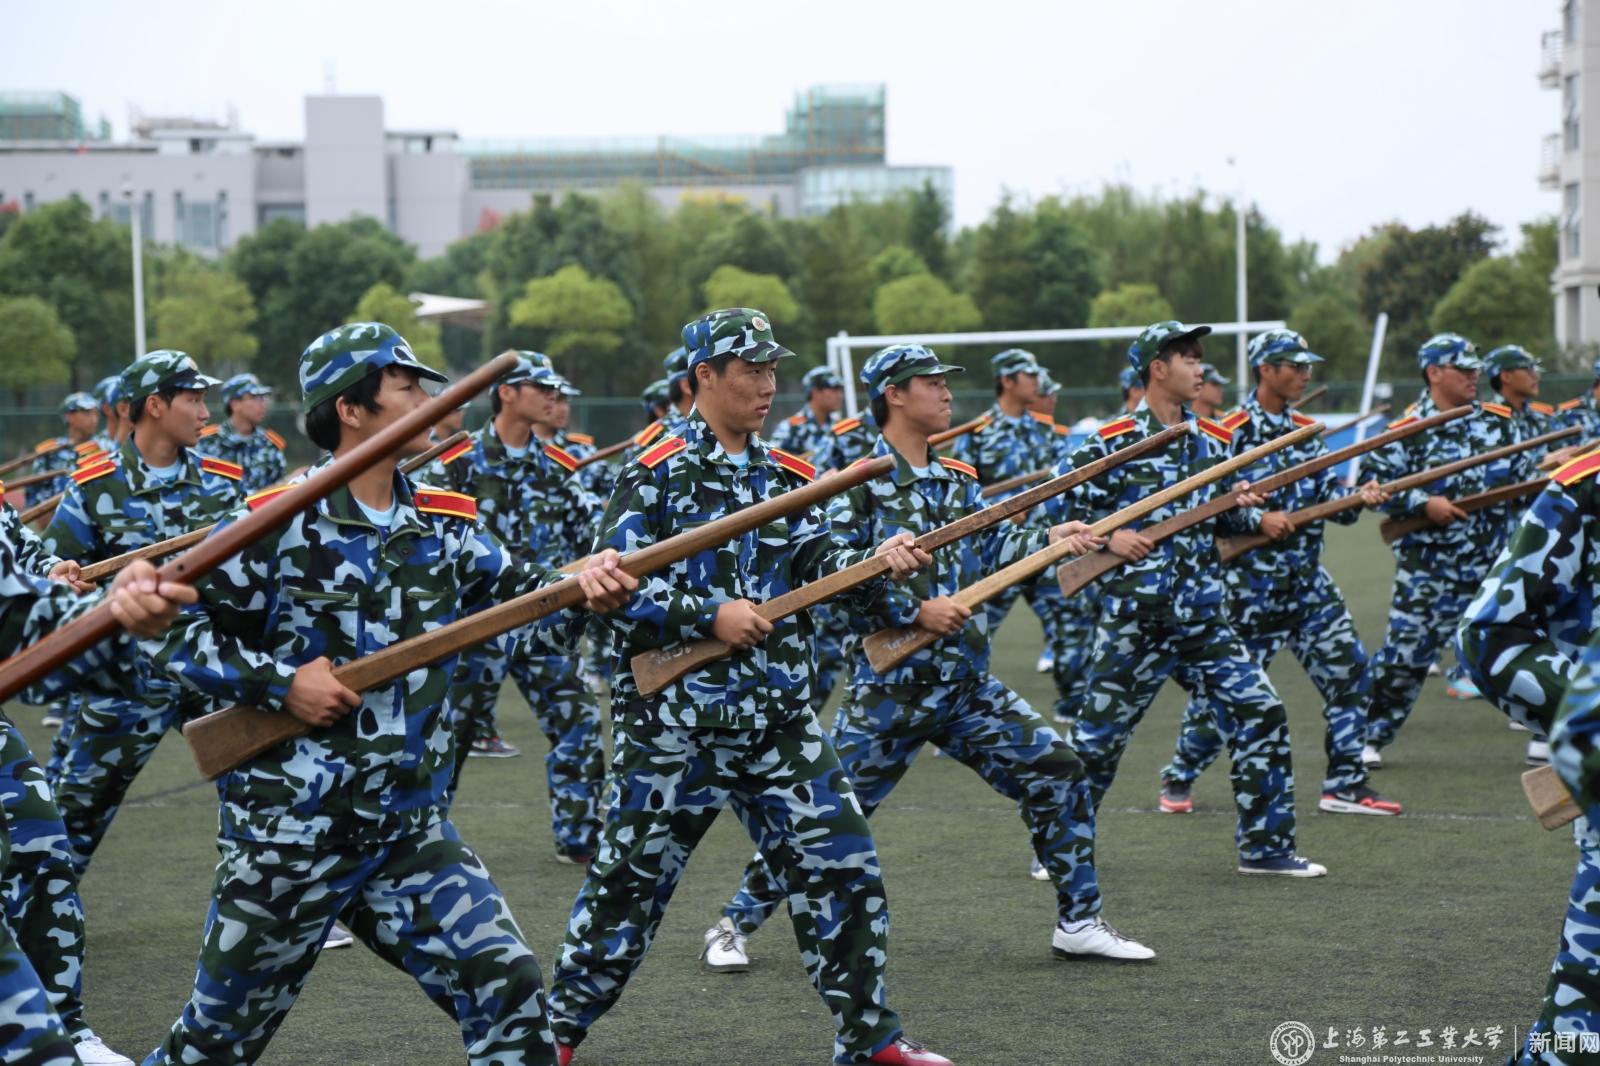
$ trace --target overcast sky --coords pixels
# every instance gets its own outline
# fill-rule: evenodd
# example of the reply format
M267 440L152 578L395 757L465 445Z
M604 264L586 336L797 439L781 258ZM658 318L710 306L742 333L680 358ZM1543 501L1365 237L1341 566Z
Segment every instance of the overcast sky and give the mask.
M1516 224L1557 210L1557 198L1535 182L1541 136L1559 129L1560 94L1537 85L1539 34L1560 24L1556 0L1209 0L1106 0L1083 2L810 0L805 3L487 2L162 0L155 4L0 1L0 89L63 89L125 134L130 104L152 113L238 114L241 125L263 139L301 139L303 95L322 91L330 64L338 92L381 94L390 128L445 127L471 138L778 132L795 91L816 83L881 82L888 86L889 161L954 166L957 223L977 223L1005 188L1032 198L1122 180L1149 191L1244 190L1288 236L1314 239L1326 258L1374 224L1391 218L1419 226L1474 208L1514 236Z

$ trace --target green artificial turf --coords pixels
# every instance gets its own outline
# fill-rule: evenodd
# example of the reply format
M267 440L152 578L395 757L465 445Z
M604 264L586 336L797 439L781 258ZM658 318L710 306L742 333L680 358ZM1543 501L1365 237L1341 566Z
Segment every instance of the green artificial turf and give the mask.
M1536 1016L1576 855L1568 832L1544 833L1531 818L1518 786L1526 734L1507 731L1504 717L1481 702L1455 703L1434 677L1374 785L1407 806L1402 819L1323 815L1315 810L1323 764L1320 700L1293 660L1280 659L1271 673L1290 710L1298 776L1299 849L1332 871L1319 881L1240 878L1234 871L1233 816L1225 764L1209 770L1196 787L1194 816L1156 813L1157 770L1170 757L1184 696L1168 685L1137 731L1099 819L1099 872L1109 920L1160 953L1151 966L1052 961L1053 890L1028 878L1028 839L1015 810L961 765L927 752L872 821L891 901L890 996L909 1033L962 1064L1269 1063L1268 1033L1286 1019L1338 1031L1339 1051L1318 1050L1313 1064L1349 1055L1348 1030L1430 1030L1437 1050L1445 1029L1504 1027L1500 1052ZM732 814L722 817L694 856L652 950L618 1006L596 1026L578 1056L578 1066L819 1065L830 1061L831 1022L802 973L788 921L780 916L750 943L754 967L747 975L709 975L696 962L703 930L715 920L752 848ZM158 1043L189 993L215 853L216 793L198 778L179 737L170 736L137 783L82 884L90 934L86 982L89 1020L111 1045L138 1059ZM482 854L549 975L582 871L555 862L542 771L543 738L512 686L499 708L503 736L525 750L521 759L472 761L454 817L463 835ZM359 946L323 956L263 1062L283 1064L438 1064L464 1060L457 1028L408 979ZM1393 565L1370 519L1353 529L1332 528L1328 564L1347 594L1369 651L1381 642ZM1000 635L993 666L1001 677L1048 714L1052 683L1033 669L1041 641L1034 615L1020 602ZM36 708L11 707L37 753L49 750Z

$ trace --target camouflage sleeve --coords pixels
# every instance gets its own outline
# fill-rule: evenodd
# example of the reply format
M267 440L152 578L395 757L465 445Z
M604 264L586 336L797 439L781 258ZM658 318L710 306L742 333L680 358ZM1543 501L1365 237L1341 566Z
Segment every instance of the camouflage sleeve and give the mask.
M1551 735L1551 763L1593 825L1600 822L1600 633L1580 655L1572 681L1558 710Z
M846 548L866 552L874 551L873 534L876 524L872 514L874 497L867 485L859 485L832 498L827 505L827 514L835 539ZM874 583L876 595L871 596L869 603L862 604L859 599L847 601L887 626L902 626L912 624L920 609L920 600L905 583L883 581Z
M1317 475L1318 481L1315 492L1308 503L1321 503L1344 497L1351 491L1341 480L1341 467L1332 467ZM1337 513L1331 517L1331 521L1339 525L1354 525L1360 521L1364 508L1360 507L1353 507ZM1359 476L1362 483L1373 478L1372 472L1363 470Z
M522 596L566 579L569 575L515 560L499 540L486 530L475 525L462 539L456 553L456 588L463 615ZM588 617L586 609L580 607L548 615L513 635L517 645L512 656L575 655Z
M976 539L984 577L1049 546L1049 526L1031 525L1018 525L1008 520L977 534ZM968 515L982 509L985 503L980 494L981 490L976 481L966 481L962 515ZM952 546L949 550L959 550L959 546Z
M1423 468L1414 463L1405 441L1396 441L1368 455L1370 460L1363 469L1382 484L1418 471ZM1388 516L1398 518L1422 513L1431 494L1423 486L1395 493L1382 509Z
M50 581L20 568L9 541L0 540L0 658L10 657L99 605L105 595L103 590L81 597L65 584ZM128 638L123 635L103 641L31 687L30 697L41 702L61 693L81 687L88 680L103 682L94 687L132 696L133 688L117 685L130 679L132 671L107 669L120 658L125 657L129 644Z
M569 498L569 513L571 519L566 526L566 546L569 560L579 559L588 553L598 531L599 519L604 510L604 502L585 487L576 473L566 479L564 486Z
M813 456L812 461L817 470L822 471L838 469L842 468L836 434L829 432L817 447Z
M788 518L791 567L795 585L809 583L871 557L876 551L876 542L852 548L837 537L828 513L822 505L815 505ZM878 577L834 598L830 601L855 611L868 611L883 594L888 579ZM869 529L865 535L871 540L874 533Z
M1514 719L1548 734L1559 700L1572 675L1573 663L1552 637L1552 620L1585 616L1590 593L1584 568L1584 523L1578 500L1554 481L1528 509L1505 550L1463 615L1459 628L1458 650L1462 664L1489 701Z
M968 432L956 438L950 445L947 453L949 457L965 463L979 470L980 476L984 473L978 465L976 442L977 432Z
M273 447L267 453L262 463L264 482L269 485L274 485L282 482L286 473L286 462L284 454L280 449Z
M100 559L100 542L97 529L89 514L82 487L74 484L69 486L41 538L46 551L58 558L87 563Z
M248 705L271 711L281 710L296 671L295 665L279 662L273 653L259 649L251 640L264 640L272 621L278 538L269 535L224 563L196 585L200 601L182 611L177 622L161 637L141 641L141 647L153 661L187 687L221 702ZM235 515L217 525L218 531L240 516Z
M798 449L795 448L793 443L794 431L787 418L779 422L771 437L772 445L782 450L798 454Z
M1109 486L1121 473L1122 467L1082 482L1066 492L1051 499L1046 506L1046 513L1051 524L1069 520L1079 520L1091 523L1110 514L1113 509L1115 494ZM1111 449L1107 441L1095 432L1089 435L1057 470L1058 474L1087 465L1110 454Z
M0 500L0 528L12 546L18 567L24 572L33 575L43 577L61 560L46 550L38 534L21 522L19 513L9 505Z

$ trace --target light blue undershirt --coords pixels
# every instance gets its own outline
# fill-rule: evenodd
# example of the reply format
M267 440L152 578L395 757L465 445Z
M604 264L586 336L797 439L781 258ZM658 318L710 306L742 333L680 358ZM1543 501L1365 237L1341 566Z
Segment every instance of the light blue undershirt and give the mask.
M747 448L746 450L738 453L725 452L729 460L736 466L742 468L746 467L749 462L749 453Z
M915 475L919 478L924 478L928 476L931 469L931 465L920 467L908 464Z
M502 444L508 457L512 459L522 459L527 455L531 445L531 439L529 444L516 449L511 446L502 442Z
M392 499L390 505L384 510L373 509L352 496L367 520L381 531L387 532L393 523L396 507L396 501Z
M170 483L176 480L182 472L183 464L181 460L169 466L163 467L156 467L146 463L146 467L152 478L163 483Z

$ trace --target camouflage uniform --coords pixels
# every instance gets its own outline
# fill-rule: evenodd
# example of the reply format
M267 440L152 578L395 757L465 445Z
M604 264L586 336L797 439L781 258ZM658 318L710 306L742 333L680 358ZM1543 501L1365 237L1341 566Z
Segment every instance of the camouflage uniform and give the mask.
M802 379L808 403L798 412L782 422L772 434L773 445L789 453L812 459L828 436L832 425L839 420L836 414L829 414L827 421L818 420L809 402L816 388L842 389L843 382L829 367L817 367L807 372Z
M986 615L978 611L967 625L880 676L861 655L855 657L851 692L834 721L831 739L867 816L885 800L927 742L968 764L1005 797L1018 801L1036 853L1057 888L1059 921L1080 921L1100 913L1100 898L1093 865L1093 813L1081 765L1067 744L1018 696L988 672L992 631ZM828 511L837 539L864 551L904 531L917 536L984 508L970 467L956 460L931 457L927 471L919 473L880 436L871 455L896 457L895 471L833 498ZM935 552L931 566L885 592L868 615L855 619L862 632L913 624L924 601L947 595L1047 545L1047 533L1006 522ZM786 898L783 887L757 855L724 913L742 935L752 934ZM931 374L953 371L920 345L885 348L867 361L862 379L878 390L904 371Z
M1593 385L1581 396L1570 399L1557 406L1557 416L1564 425L1575 425L1581 428L1580 441L1591 441L1600 440L1600 401L1596 395L1596 388L1600 388L1600 357L1593 363Z
M817 448L813 455L814 465L818 471L841 470L865 456L872 448L877 435L867 416L857 416L834 422L827 436Z
M577 660L567 655L519 656L510 660L493 644L486 644L462 655L447 702L461 759L473 738L496 735L493 709L509 671L552 747L545 761L553 833L559 853L574 856L592 856L599 827L599 805L604 766L601 714L596 698L579 679ZM483 527L497 538L516 562L552 570L587 555L599 504L572 475L576 460L555 444L543 446L532 436L522 457L511 457L491 421L473 436L473 448L448 466L454 490L475 496ZM525 363L501 381L538 384L556 375Z
M872 836L839 761L809 706L816 680L810 618L804 613L779 621L760 644L691 672L648 700L640 696L629 663L635 653L709 635L720 603L738 598L762 602L866 557L836 543L823 510L814 506L642 579L629 606L604 618L615 634L614 745L609 804L598 853L574 904L550 994L555 1032L561 1044L574 1046L616 999L644 957L692 850L724 806L731 803L756 845L785 881L803 964L835 1020L839 1061L865 1060L900 1036L899 1020L887 1006L884 979L888 910ZM595 545L630 552L791 489L807 478L810 467L752 437L742 466L733 462L696 411L683 437L665 439L624 468ZM686 345L697 359L725 351L761 363L790 354L776 343L759 311L718 311L684 327ZM883 584L872 582L847 597L852 607L863 610Z
M443 707L452 673L448 659L363 693L362 705L331 727L283 743L220 777L220 856L191 999L148 1063L255 1062L291 1007L337 917L344 915L352 932L380 957L413 976L427 995L459 1024L469 1063L555 1064L537 961L487 871L447 818L447 791L455 748ZM259 540L198 584L201 599L164 638L143 644L160 666L211 701L281 712L297 667L324 655L339 665L442 627L485 605L529 592L551 578L513 562L497 540L477 527L471 498L424 488L394 474L394 508L386 531L378 530L344 487ZM385 365L401 365L435 381L443 376L420 364L390 327L367 323L342 327L313 343L301 360L301 380L308 410ZM565 611L540 623L536 635L568 648L582 620Z
M1262 862L1292 857L1296 846L1293 778L1285 708L1261 667L1237 638L1223 608L1223 583L1214 541L1217 531L1246 532L1260 520L1253 510L1234 509L1162 541L1140 562L1124 562L1102 580L1102 605L1084 701L1073 729L1072 745L1084 763L1097 806L1110 786L1134 728L1169 675L1195 699L1211 708L1232 760L1231 778L1238 815L1236 842L1243 861ZM1231 452L1231 436L1225 428L1184 411L1194 431L1159 453L1128 462L1046 504L1053 521L1074 517L1091 522L1218 463ZM1104 425L1075 451L1069 466L1078 468L1111 454L1120 445L1164 429L1143 400L1132 416ZM1130 351L1130 360L1149 357L1176 338L1197 335L1178 322L1148 328ZM1153 525L1228 490L1215 483L1151 512L1138 525Z
M261 425L247 435L241 435L227 416L222 421L205 427L196 449L199 454L218 458L240 467L243 472L242 487L246 495L277 484L283 480L286 467L283 453L286 443L280 435ZM243 396L269 396L273 393L252 374L238 374L223 383L221 398L224 405Z
M1368 712L1367 742L1378 749L1391 743L1415 704L1430 665L1438 658L1497 555L1509 508L1504 506L1481 510L1447 526L1425 528L1399 539L1391 546L1397 566L1385 643L1372 659L1372 697ZM1519 441L1520 437L1507 407L1475 405L1473 414L1393 443L1371 455L1367 470L1380 481L1387 481ZM1459 498L1532 477L1532 462L1523 453L1488 464L1483 464L1426 487L1396 494L1383 509L1394 518L1420 514L1430 494ZM1450 359L1469 367L1479 365L1469 342L1448 334L1430 339L1419 354L1419 360ZM1427 418L1439 410L1430 393L1420 400L1410 418Z
M1574 460L1558 470L1521 519L1517 531L1466 611L1459 628L1458 657L1488 700L1537 734L1551 737L1553 764L1586 813L1574 827L1579 854L1565 921L1539 1019L1532 1028L1517 1063L1555 1063L1567 1060L1543 1053L1554 1033L1600 1033L1600 868L1600 835L1597 831L1595 739L1600 712L1595 682L1600 646L1584 647L1595 632L1594 602L1600 587L1600 456Z
M59 471L60 477L24 487L25 506L31 507L62 492L68 483L68 478L83 454L100 450L91 440L76 446L68 437L62 436L41 441L35 448L37 456L30 468L30 475ZM75 392L65 398L60 406L61 413L84 410L98 411L98 402L89 393Z
M240 470L233 465L183 449L179 456L180 473L170 482L155 477L130 436L112 457L78 471L41 540L52 555L86 564L116 556L216 522L238 506ZM181 692L175 682L140 659L129 665L137 676L136 698L90 697L80 701L61 761L60 776L51 782L69 832L78 874L82 875L132 783L167 731L204 710L204 702ZM157 352L144 356L129 368L127 390L132 401L153 394L159 385L175 376L191 375L192 387L201 388L216 382L193 371L193 362L181 353Z
M1315 523L1283 541L1258 547L1224 568L1228 616L1244 648L1265 670L1279 651L1289 647L1325 700L1327 770L1322 786L1324 794L1352 789L1368 780L1360 757L1365 738L1365 712L1371 686L1367 671L1368 657L1340 591L1320 561L1323 539L1322 523ZM1220 753L1223 747L1207 706L1192 700L1187 707L1173 762L1161 771L1164 781L1192 782ZM1266 411L1253 391L1239 411L1221 424L1233 434L1232 450L1237 455L1315 421L1288 409L1276 414ZM1300 479L1274 494L1272 510L1293 511L1345 495L1336 468ZM1252 366L1268 360L1304 363L1323 361L1305 349L1304 339L1285 330L1263 334L1252 341ZM1321 438L1314 437L1296 446L1280 450L1239 474L1252 483L1328 452ZM1359 520L1361 512L1354 508L1334 516L1333 521L1346 526Z

